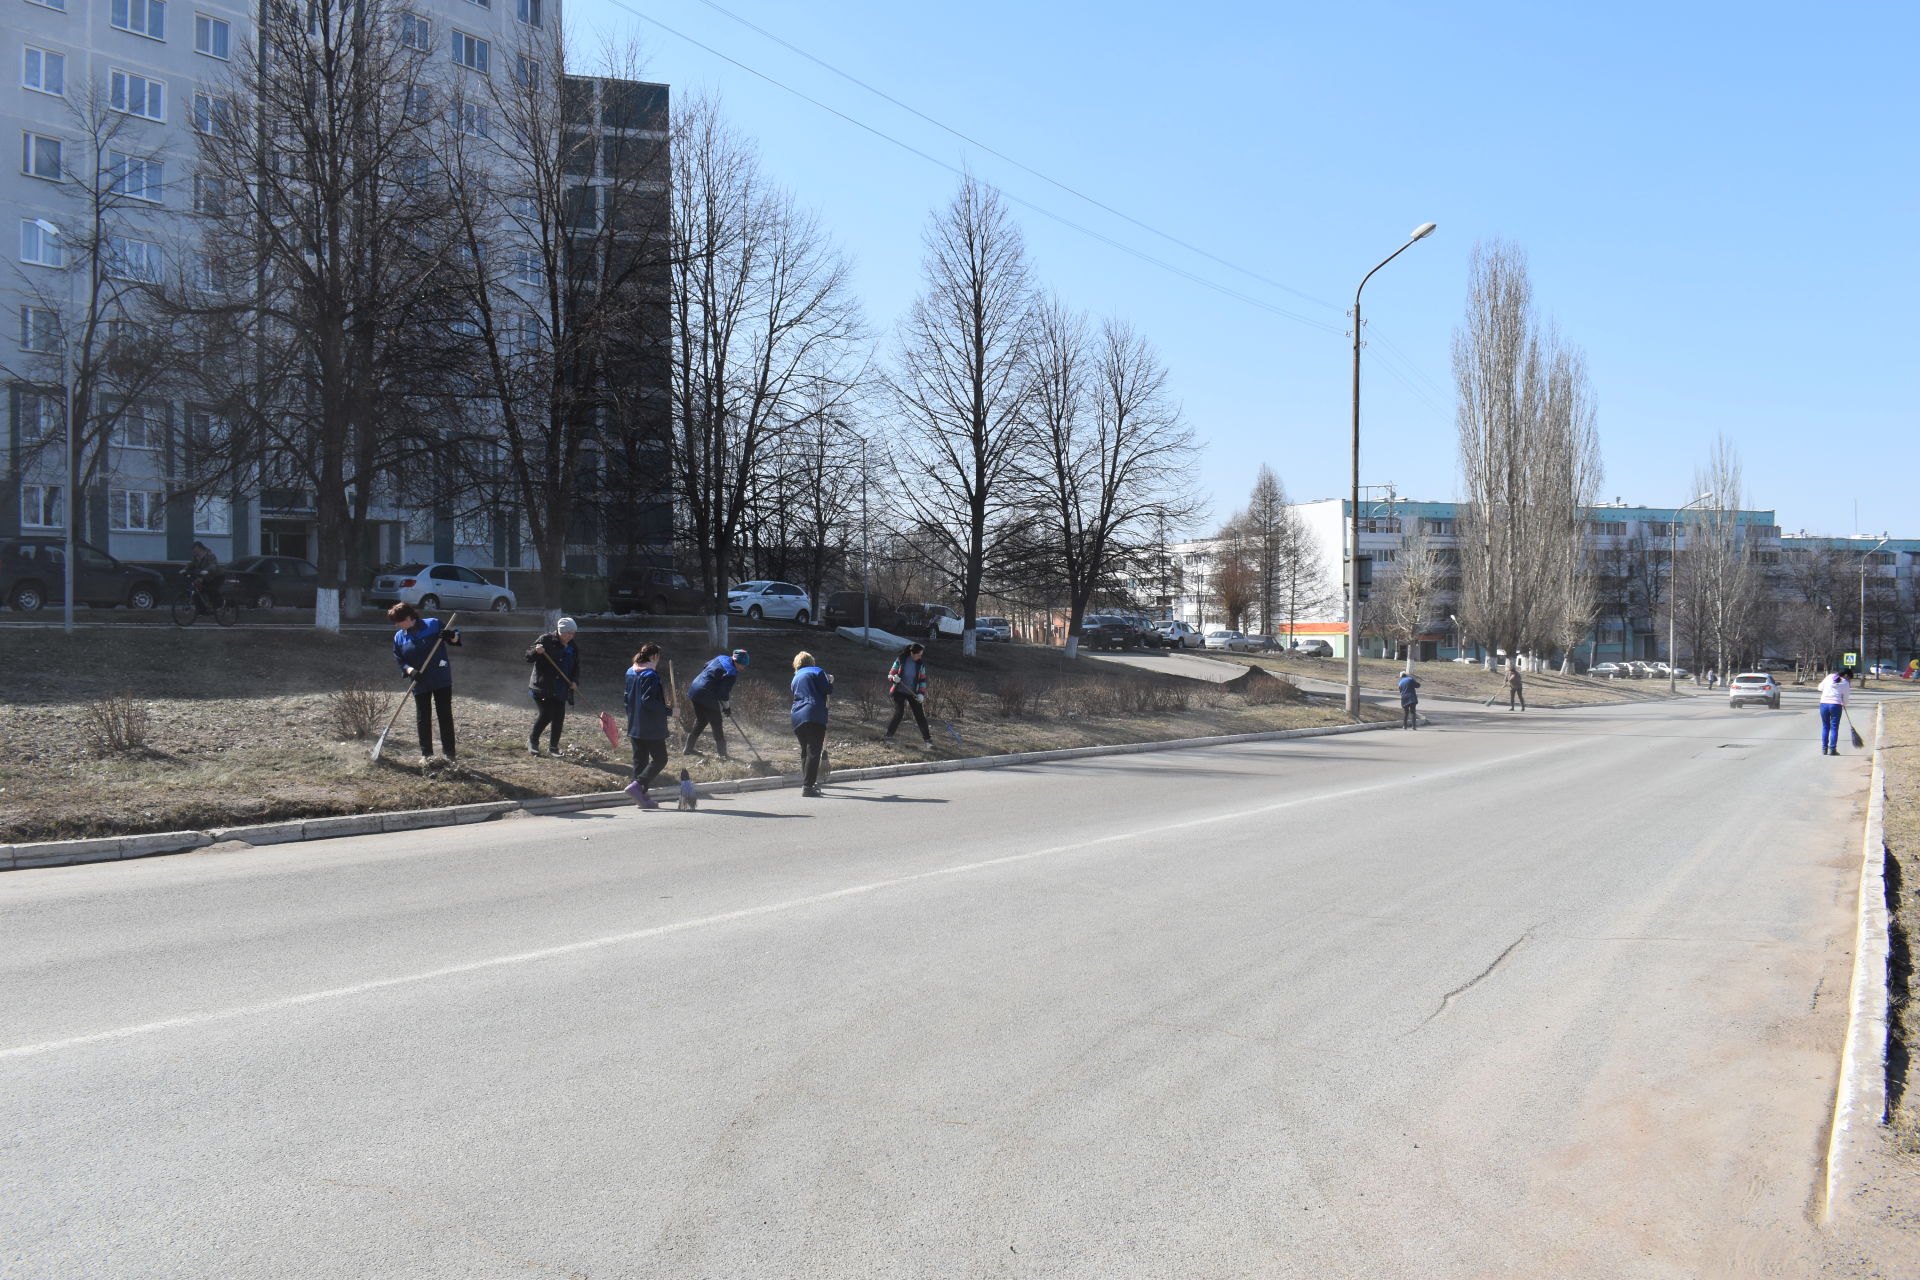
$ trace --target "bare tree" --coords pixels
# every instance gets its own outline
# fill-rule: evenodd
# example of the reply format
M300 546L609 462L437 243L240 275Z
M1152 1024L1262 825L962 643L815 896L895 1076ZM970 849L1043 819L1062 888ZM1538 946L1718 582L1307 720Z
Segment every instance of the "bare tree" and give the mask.
M967 176L947 208L936 215L925 236L924 287L902 327L893 395L905 424L899 458L902 486L925 538L957 565L965 654L975 653L978 606L998 516L1017 499L1009 485L1029 430L1030 356L1034 301L1023 241L997 191Z
M1256 577L1256 598L1260 630L1265 633L1277 633L1276 618L1283 594L1282 586L1287 573L1291 516L1285 493L1271 469L1263 464L1259 471L1245 511L1246 530L1253 547Z
M1724 436L1717 438L1707 462L1694 473L1697 490L1714 494L1712 505L1697 511L1685 531L1685 551L1673 566L1672 605L1696 639L1697 652L1704 651L1719 671L1730 671L1730 664L1755 656L1759 641L1762 580L1738 520L1744 498L1741 463L1732 445Z
M1051 552L1068 607L1067 658L1077 658L1082 620L1095 592L1115 578L1122 566L1146 558L1160 530L1188 522L1199 507L1191 484L1196 445L1167 394L1167 374L1151 347L1123 321L1107 320L1090 340L1082 321L1055 301L1036 309L1032 406L1035 429L1022 455L1022 479L1033 504L1032 538Z
M1461 522L1463 586L1459 612L1468 629L1492 649L1504 649L1510 657L1549 646L1565 631L1566 596L1554 587L1569 574L1579 573L1585 515L1600 477L1591 393L1581 357L1535 321L1524 257L1516 247L1497 242L1475 248L1466 322L1454 337L1457 416L1467 501Z
M1286 621L1286 633L1291 639L1301 615L1319 612L1335 602L1336 592L1325 570L1317 537L1301 515L1289 506L1284 527L1278 587L1278 605Z
M1244 513L1235 513L1216 534L1210 558L1209 593L1213 605L1223 616L1228 629L1243 630L1247 615L1257 600L1258 574L1255 543L1247 529Z
M1399 551L1394 573L1384 584L1376 579L1374 592L1381 597L1380 620L1387 634L1407 647L1407 662L1414 662L1419 635L1426 631L1431 622L1440 581L1446 570L1426 537L1416 536L1405 541Z

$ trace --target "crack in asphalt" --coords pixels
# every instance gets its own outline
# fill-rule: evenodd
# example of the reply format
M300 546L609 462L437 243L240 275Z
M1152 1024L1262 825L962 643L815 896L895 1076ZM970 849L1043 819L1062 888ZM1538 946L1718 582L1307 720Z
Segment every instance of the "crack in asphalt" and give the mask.
M1533 936L1544 923L1531 927L1499 953L1480 973L1444 995L1435 1009L1414 1030L1419 1030L1439 1016L1461 995L1485 979L1523 943Z

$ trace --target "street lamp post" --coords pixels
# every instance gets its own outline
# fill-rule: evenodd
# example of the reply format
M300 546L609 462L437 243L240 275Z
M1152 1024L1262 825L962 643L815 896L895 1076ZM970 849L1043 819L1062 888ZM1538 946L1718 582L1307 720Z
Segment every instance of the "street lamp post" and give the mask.
M74 396L73 379L66 334L59 333L62 388L64 475L62 503L64 509L63 586L63 631L70 635L74 630L76 511L75 491L76 465L76 443L73 416ZM32 221L41 233L57 241L63 239L60 227L44 218L36 218Z
M1358 650L1359 644L1359 579L1360 481L1360 367L1362 338L1361 293L1372 276L1413 244L1431 234L1438 224L1427 222L1415 229L1406 242L1366 274L1356 289L1353 322L1351 463L1351 499L1347 564L1348 576L1347 682L1345 705L1348 715L1357 719L1359 714Z
M1677 534L1680 514L1713 498L1712 491L1702 494L1675 512L1675 518L1670 527L1670 552L1668 574L1669 643L1668 647L1669 687L1669 696L1677 696L1677 677L1675 673L1676 647L1676 605L1674 588L1677 577Z
M1861 683L1865 684L1871 665L1868 661L1865 643L1866 627L1866 609L1865 582L1866 570L1872 556L1885 546L1890 537L1883 537L1877 545L1862 556L1859 567L1859 646L1857 652L1859 667L1856 674Z
M863 568L862 643L871 643L871 620L871 556L868 499L870 484L869 457L869 441L865 434L861 434L861 492ZM843 431L851 432L852 428L840 418L828 418L831 424Z

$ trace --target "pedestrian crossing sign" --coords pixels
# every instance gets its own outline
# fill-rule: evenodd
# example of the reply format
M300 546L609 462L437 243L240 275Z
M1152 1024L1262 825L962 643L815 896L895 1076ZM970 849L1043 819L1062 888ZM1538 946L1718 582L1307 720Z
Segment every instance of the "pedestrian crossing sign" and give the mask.
M1848 652L1843 655L1842 665L1852 667L1858 665L1858 654L1855 652Z

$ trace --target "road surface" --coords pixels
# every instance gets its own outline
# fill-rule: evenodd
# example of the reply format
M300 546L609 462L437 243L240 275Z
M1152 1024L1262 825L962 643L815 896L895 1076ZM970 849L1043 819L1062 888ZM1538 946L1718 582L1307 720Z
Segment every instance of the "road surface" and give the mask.
M437 1277L1656 1277L1804 1275L1819 1241L1809 1226L1842 1034L1866 756L1819 757L1811 709L1743 710L1694 699L1551 713L1436 712L1436 727L847 785L814 802L783 792L710 803L698 813L607 811L408 834L8 874L0 887L0 1172L11 1192L0 1248L8 1276Z

